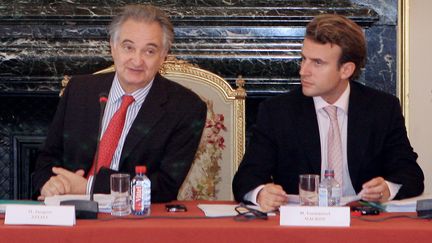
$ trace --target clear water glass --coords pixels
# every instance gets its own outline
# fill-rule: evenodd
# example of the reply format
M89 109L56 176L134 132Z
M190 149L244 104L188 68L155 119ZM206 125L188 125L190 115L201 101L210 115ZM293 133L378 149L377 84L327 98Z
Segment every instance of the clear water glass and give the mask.
M116 216L125 216L131 214L130 195L130 178L129 174L116 173L118 174L112 174L110 178L111 194L113 197L113 199L111 215Z
M317 206L318 204L318 197L319 179L319 175L311 174L303 174L299 176L299 193L300 205L303 206Z

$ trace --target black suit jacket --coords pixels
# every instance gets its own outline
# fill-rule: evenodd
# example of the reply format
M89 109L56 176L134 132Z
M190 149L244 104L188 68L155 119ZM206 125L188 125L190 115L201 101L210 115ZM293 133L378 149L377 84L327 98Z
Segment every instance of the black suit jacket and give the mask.
M148 175L152 184L152 201L158 202L176 199L178 191L189 170L199 143L206 117L206 105L196 94L180 85L164 78L158 74L155 78L152 86L126 138L120 160L119 171L135 175L134 169L136 165L146 165ZM71 79L60 101L43 149L38 157L35 170L32 176L33 185L37 193L53 174L51 170L54 165L73 171L83 169L87 172L91 167L96 149L100 115L99 94L103 92L109 93L115 73L110 74L77 76ZM95 184L95 192L104 193L110 193L109 176L115 172L107 168L103 168L99 171Z
M304 96L300 88L292 92L264 101L260 106L256 124L246 152L233 181L233 192L237 201L242 201L245 194L260 185L272 182L281 185L288 194L298 194L298 188L299 174L321 174L321 152L318 123L314 106L313 98ZM351 90L349 99L347 141L347 155L350 178L357 193L361 190L362 184L377 176L382 176L388 181L403 185L394 199L399 199L418 195L422 193L424 188L423 182L424 178L423 173L416 161L417 155L413 150L408 140L399 102L396 97L367 87L355 82L351 82Z

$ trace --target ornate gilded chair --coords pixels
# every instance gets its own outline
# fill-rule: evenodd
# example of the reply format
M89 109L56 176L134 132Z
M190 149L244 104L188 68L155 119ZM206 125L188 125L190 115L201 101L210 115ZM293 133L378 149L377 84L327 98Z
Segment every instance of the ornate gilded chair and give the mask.
M201 97L202 100L206 102L208 108L207 119L201 141L192 166L187 177L180 190L178 196L178 200L193 200L197 199L214 200L233 200L231 185L233 177L239 165L245 149L245 99L246 93L244 87L244 81L240 76L236 82L237 89L233 89L224 79L217 75L186 62L170 56L165 62L160 72L163 76L184 86L192 90ZM110 72L114 71L114 65L108 68L100 71L94 74ZM67 83L67 76L63 83L64 87Z
M178 200L197 199L220 200L233 200L231 185L233 177L243 156L245 145L245 89L243 88L244 82L240 77L236 82L238 87L235 91L225 80L219 76L183 61L172 58L168 58L160 71L162 75L189 88L199 95L206 103L208 108L206 125L203 134L193 165L178 195Z

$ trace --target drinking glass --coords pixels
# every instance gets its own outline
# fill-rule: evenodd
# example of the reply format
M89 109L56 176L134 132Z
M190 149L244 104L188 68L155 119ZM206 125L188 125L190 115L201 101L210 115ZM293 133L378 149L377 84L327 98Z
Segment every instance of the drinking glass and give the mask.
M114 199L112 206L112 210L111 215L116 216L123 216L131 214L130 199L130 178L129 174L116 173L111 175L110 179L111 193Z
M303 206L317 206L318 204L318 195L319 179L319 175L311 174L303 174L299 176L299 193L300 205Z

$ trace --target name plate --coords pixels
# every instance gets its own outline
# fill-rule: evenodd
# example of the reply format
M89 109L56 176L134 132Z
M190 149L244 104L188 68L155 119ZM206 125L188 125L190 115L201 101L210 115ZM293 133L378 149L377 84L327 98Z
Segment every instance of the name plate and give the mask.
M6 206L5 219L4 223L10 225L48 225L67 226L71 226L75 225L75 210L74 206L55 206L21 205L10 205Z
M280 225L289 226L321 226L344 227L350 227L350 207L320 207L298 206L288 206L280 206Z

